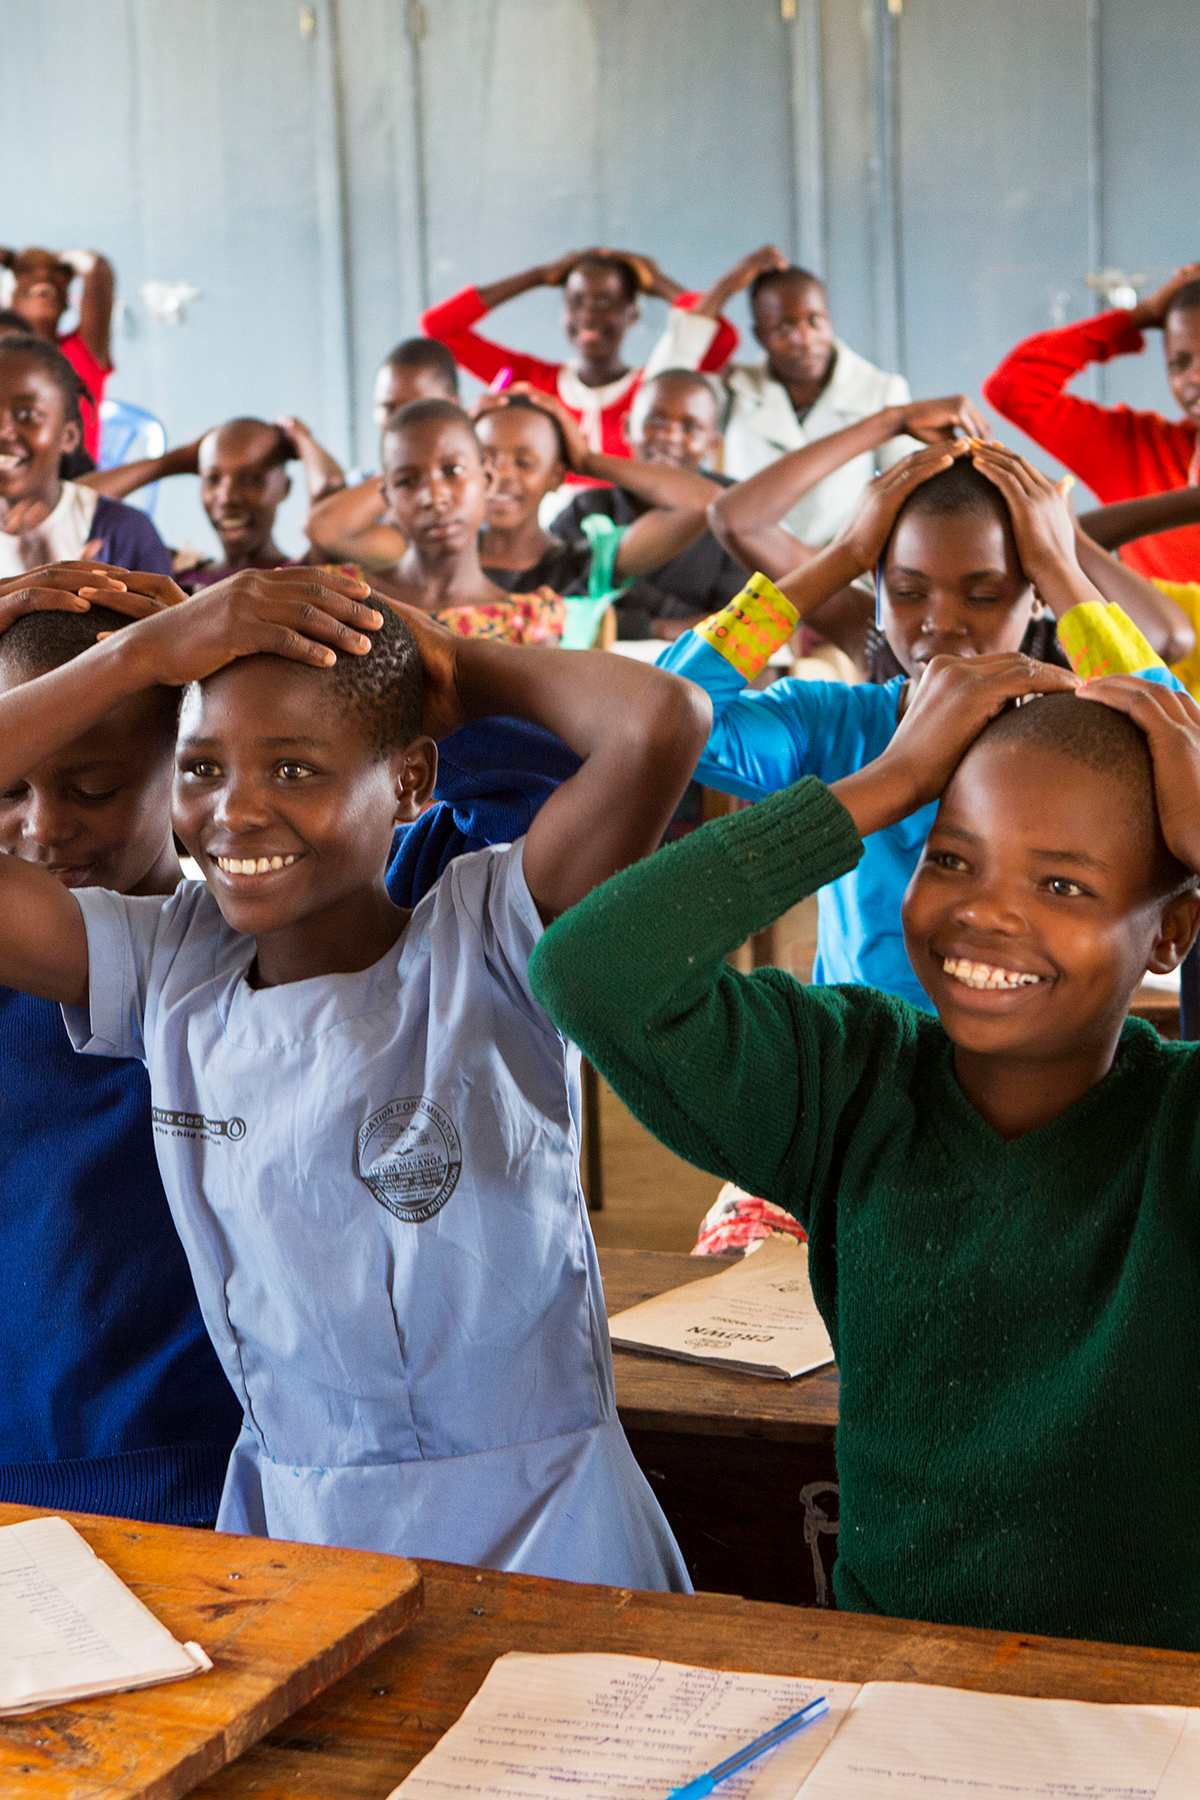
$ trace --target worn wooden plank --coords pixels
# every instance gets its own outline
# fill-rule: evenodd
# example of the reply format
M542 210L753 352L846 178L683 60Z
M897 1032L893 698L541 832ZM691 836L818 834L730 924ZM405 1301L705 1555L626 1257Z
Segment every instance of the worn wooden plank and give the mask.
M837 1425L839 1384L836 1369L829 1367L785 1383L737 1372L705 1368L625 1350L613 1350L618 1410L627 1431L679 1432L690 1435L772 1439L793 1444L808 1443L832 1449ZM599 1256L609 1316L667 1289L720 1272L736 1259L728 1257L701 1258L657 1252L601 1249Z
M703 1666L842 1680L918 1681L1006 1693L1132 1703L1200 1705L1200 1656L971 1630L868 1616L817 1612L709 1595L685 1597L535 1580L425 1563L426 1611L419 1623L197 1791L200 1800L382 1800L460 1715L496 1657L510 1650L541 1652L594 1651L659 1656Z
M0 1722L0 1795L33 1800L176 1800L406 1628L422 1610L422 1580L416 1565L402 1558L82 1515L62 1514L179 1640L199 1641L215 1665L212 1672L180 1683L91 1699ZM40 1509L2 1505L0 1526L39 1515Z

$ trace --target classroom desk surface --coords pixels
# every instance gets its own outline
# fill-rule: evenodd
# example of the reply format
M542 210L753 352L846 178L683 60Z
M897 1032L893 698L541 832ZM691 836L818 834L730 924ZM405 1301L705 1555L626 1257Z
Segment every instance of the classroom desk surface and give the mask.
M672 1527L696 1587L766 1601L828 1605L837 1531L837 1483L835 1441L838 1412L838 1375L832 1366L786 1382L620 1350L613 1351L618 1411L632 1449ZM671 1287L722 1272L736 1257L705 1257L611 1249L598 1251L609 1316Z
M60 1513L179 1641L197 1640L213 1660L213 1670L183 1681L57 1705L27 1715L0 1719L0 1794L7 1800L175 1800L257 1741L267 1731L386 1643L395 1655L397 1636L422 1608L421 1579L415 1563L396 1557L80 1514ZM47 1510L0 1503L0 1527L44 1515Z
M970 1630L860 1615L822 1613L710 1595L687 1598L502 1575L424 1562L426 1604L423 1619L233 1764L195 1790L201 1800L382 1800L462 1713L496 1657L510 1650L537 1652L621 1652L719 1668L844 1680L915 1681L1008 1693L1110 1702L1200 1705L1200 1656Z
M833 1365L787 1382L706 1367L616 1348L613 1353L619 1415L626 1428L742 1438L766 1438L795 1443L814 1442L832 1446L838 1418L839 1379ZM598 1253L609 1317L659 1293L721 1272L741 1259L737 1256L699 1257L650 1251L600 1249Z

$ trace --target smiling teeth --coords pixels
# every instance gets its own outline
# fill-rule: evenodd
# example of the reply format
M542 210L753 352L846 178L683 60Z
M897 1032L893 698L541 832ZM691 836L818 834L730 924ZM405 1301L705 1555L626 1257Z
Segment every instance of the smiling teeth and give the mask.
M226 874L253 875L276 871L291 865L299 859L297 854L292 853L285 856L276 855L254 859L245 859L218 857L216 861L219 868Z
M1012 971L963 958L945 958L943 962L944 973L973 989L980 990L1013 989L1037 984L1042 978L1032 973Z

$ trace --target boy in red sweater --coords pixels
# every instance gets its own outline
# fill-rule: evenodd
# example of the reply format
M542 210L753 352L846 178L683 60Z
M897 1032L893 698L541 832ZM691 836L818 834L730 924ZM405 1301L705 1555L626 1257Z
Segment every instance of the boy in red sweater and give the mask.
M1200 422L1200 263L1192 263L1130 310L1116 309L1027 339L1010 353L982 386L985 400L1082 479L1103 503L1111 503L1195 485L1200 475L1197 433ZM1142 350L1146 327L1162 329L1168 386L1186 416L1179 421L1123 405L1108 408L1064 392L1070 378L1091 364ZM1182 583L1200 579L1200 527L1188 527L1125 545L1122 559L1146 577Z
M591 452L629 458L631 452L623 427L641 379L641 370L628 368L621 355L624 337L639 317L639 297L643 292L685 308L701 296L686 293L647 256L594 249L570 254L481 288L470 286L428 310L420 320L423 332L446 345L460 365L482 381L491 383L507 368L510 378L557 396L579 422ZM471 329L490 310L521 294L541 286L564 289L563 327L576 356L565 362L552 362L500 346ZM700 367L718 370L737 348L738 333L723 319Z

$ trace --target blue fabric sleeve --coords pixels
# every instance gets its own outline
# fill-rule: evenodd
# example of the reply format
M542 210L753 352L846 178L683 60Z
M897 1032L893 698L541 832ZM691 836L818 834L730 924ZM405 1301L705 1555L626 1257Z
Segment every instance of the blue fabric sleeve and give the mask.
M141 571L171 575L173 570L172 557L149 518L142 511L102 495L98 500L92 523L92 536L101 538L100 559L116 566Z

